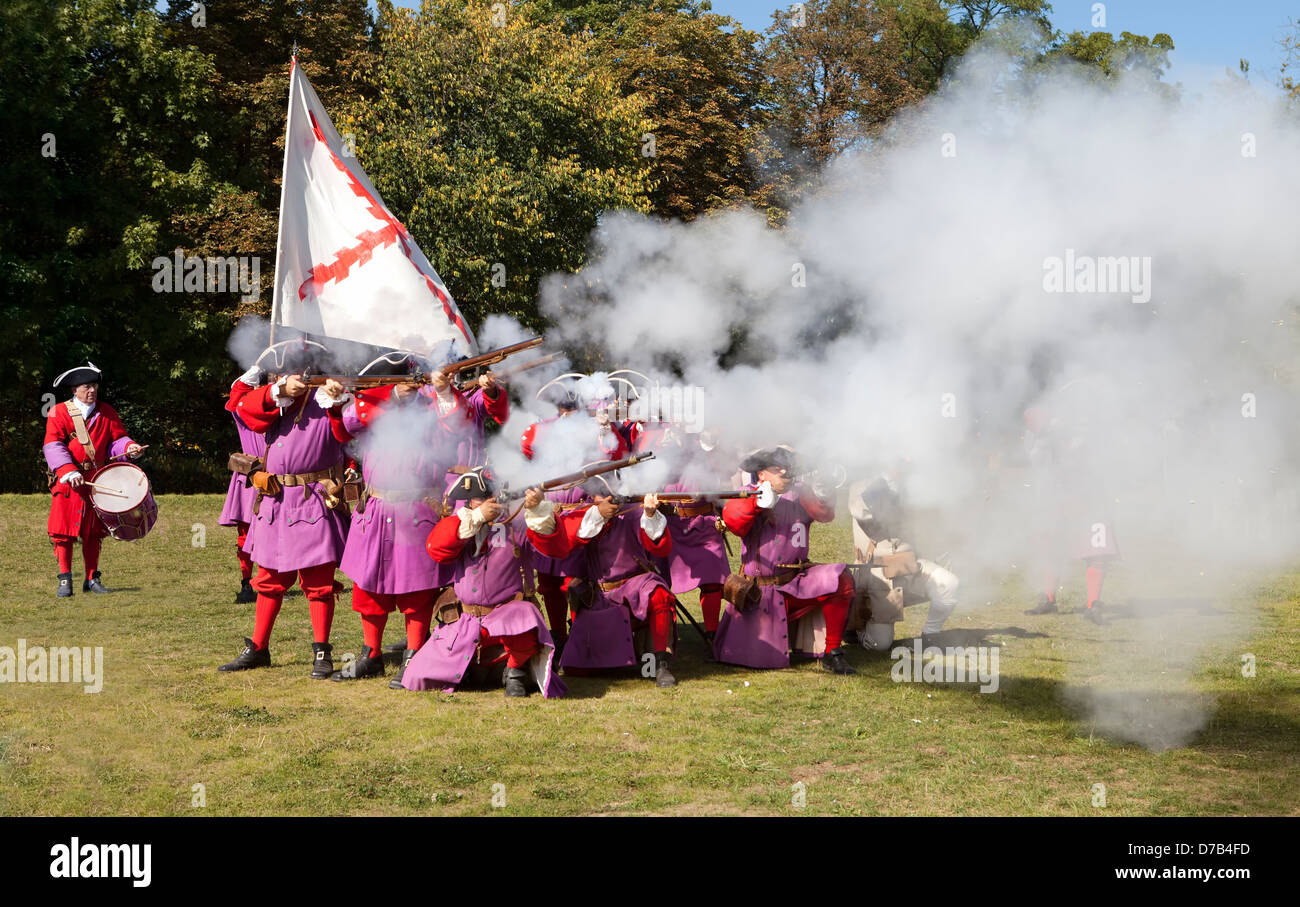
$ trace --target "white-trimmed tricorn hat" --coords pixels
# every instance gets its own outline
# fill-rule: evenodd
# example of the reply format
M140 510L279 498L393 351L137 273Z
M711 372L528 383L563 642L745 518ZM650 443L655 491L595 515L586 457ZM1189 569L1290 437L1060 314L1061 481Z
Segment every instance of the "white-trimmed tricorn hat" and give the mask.
M59 375L53 382L53 387L57 389L63 387L74 388L84 384L97 383L102 380L102 371L88 360L86 365L72 368Z
M787 445L778 445L773 447L761 448L750 452L741 460L740 469L746 472L755 474L760 470L766 468L784 468L792 474L796 469L796 455L794 450Z

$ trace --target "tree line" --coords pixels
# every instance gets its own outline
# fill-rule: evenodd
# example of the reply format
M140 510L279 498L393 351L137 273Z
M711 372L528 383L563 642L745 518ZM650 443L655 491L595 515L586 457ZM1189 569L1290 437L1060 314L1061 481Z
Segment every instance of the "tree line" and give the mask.
M240 316L270 313L290 48L373 181L449 285L471 325L499 311L538 329L537 285L548 272L581 270L590 233L603 212L622 208L687 221L740 205L761 211L775 230L835 155L877 142L894 116L952 79L962 55L982 37L1011 47L1027 72L1059 57L1076 61L1099 80L1139 67L1160 78L1174 44L1168 36L1055 31L1044 0L810 0L777 11L762 34L713 12L707 0L425 0L417 11L354 0L6 0L0 11L0 301L6 318L0 350L9 377L0 393L8 415L0 435L0 491L43 490L42 434L54 375L89 358L106 372L102 396L118 408L132 434L151 443L149 470L159 492L218 491L226 480L224 453L235 440L221 402L236 370L225 351L228 335ZM181 256L259 263L260 291L159 282L154 261Z

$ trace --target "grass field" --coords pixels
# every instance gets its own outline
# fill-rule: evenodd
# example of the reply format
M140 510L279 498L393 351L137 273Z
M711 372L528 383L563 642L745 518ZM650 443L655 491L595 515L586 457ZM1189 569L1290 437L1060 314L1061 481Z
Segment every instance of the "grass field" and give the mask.
M858 677L830 677L804 661L785 671L765 672L708 664L693 630L682 626L676 689L663 691L637 676L569 679L569 698L506 700L499 691L438 695L389 690L385 679L341 684L309 680L310 634L305 602L297 592L287 599L271 642L272 668L221 675L214 668L236 655L252 624L252 606L231 603L238 584L232 530L216 527L220 496L163 496L158 525L141 543L106 542L101 568L112 595L55 599L55 563L44 531L48 497L0 496L0 646L102 646L104 689L91 695L75 684L0 683L0 813L7 815L471 815L475 814L1168 815L1300 814L1300 574L1287 574L1248 588L1224 612L1124 609L1124 573L1107 582L1118 620L1099 628L1074 615L1024 617L1031 595L1012 575L991 602L962 605L944 642L1000 646L1000 688L986 695L970 684L895 683L889 657L849 649ZM1179 636L1203 618L1250 628L1246 639L1190 651ZM1147 748L1116 728L1119 717L1160 742L1163 724L1202 726L1183 745ZM344 593L334 623L335 656L360 650L360 623ZM847 524L815 529L813 558L842 561L850 550ZM923 606L909 609L899 637L919 633ZM1255 677L1242 676L1244 653L1254 655Z

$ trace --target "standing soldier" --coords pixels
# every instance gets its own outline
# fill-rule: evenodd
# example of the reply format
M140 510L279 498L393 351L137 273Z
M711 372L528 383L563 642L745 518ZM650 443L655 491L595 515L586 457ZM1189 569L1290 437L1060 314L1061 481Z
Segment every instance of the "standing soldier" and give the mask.
M129 437L115 409L97 399L102 372L90 362L84 366L65 371L53 383L54 389L67 388L73 390L72 398L52 408L48 414L43 446L43 451L50 474L51 505L47 525L47 532L55 550L59 573L56 594L59 598L72 596L72 549L74 541L81 539L84 564L83 592L107 593L98 568L100 549L108 531L90 503L87 482L91 473L112 459L137 458L144 448Z
M313 632L312 679L327 679L333 672L330 638L336 593L334 573L343 552L348 528L339 506L343 467L342 445L335 436L331 421L338 418L347 397L341 384L332 380L312 393L300 374L286 374L274 383L250 392L242 398L241 416L253 431L265 434L267 445L266 469L252 475L258 494L245 548L259 568L251 586L258 592L253 633L238 658L218 668L223 672L270 666L269 639L286 591L298 582L308 602ZM276 370L286 372L309 365L306 352Z
M646 623L654 656L653 667L657 687L671 687L677 683L669 668L677 603L662 575L648 558L667 558L673 547L666 520L653 493L646 495L642 503L624 509L602 476L595 476L584 485L593 504L558 515L556 506L532 491L527 499L529 536L539 553L561 558L578 549L586 550L588 582L581 585L582 592L569 591L577 610L562 660L563 668L600 669L629 666L637 664L631 620Z
M257 493L249 474L233 471L223 509L219 518L219 525L237 527L237 556L241 573L241 587L234 603L246 604L256 602L256 593L251 587L254 565L248 554L244 551L248 530L253 518L252 506ZM264 435L251 429L241 417L243 397L265 383L266 373L256 364L232 383L225 409L230 412L235 424L244 457L264 460L266 455L266 441Z
M731 570L724 535L719 526L720 514L716 505L708 500L674 504L668 519L669 532L672 538L672 551L668 561L672 591L678 595L698 588L706 638L711 648L716 635L721 611L723 585ZM714 453L717 449L702 436L686 438L678 463L676 480L665 487L668 492L718 491L729 486L730 478L717 463ZM665 433L659 441L672 443L672 435ZM707 657L714 657L711 649Z
M790 623L807 616L813 618L813 638L805 652L821 657L822 667L837 674L855 674L842 653L842 635L855 589L844 564L817 565L808 561L810 524L814 521L828 524L834 519L833 505L819 488L794 483L794 451L785 445L754 451L739 464L742 470L757 476L756 497L729 500L722 515L727 528L742 539L742 573L755 579L760 589L759 605L741 613L730 603L720 620L714 646L718 661L762 668L789 666ZM824 629L824 643L815 638Z
M455 603L440 603L439 616L444 622L408 665L403 682L407 690L454 689L471 675L491 671L504 660L503 684L506 697L527 697L530 681L548 698L563 696L567 689L555 672L553 642L533 598L532 549L520 510L503 520L505 509L494 497L491 481L478 469L460 476L446 498L446 508L452 511L427 536L427 556L452 568ZM533 500L540 500L542 494L533 490Z
M405 640L401 670L388 686L400 690L406 666L428 638L437 590L451 582L451 571L427 557L425 540L440 518L428 499L439 500L450 454L435 445L436 422L430 398L415 383L375 388L359 392L355 401L344 408L334 436L345 444L357 436L363 437L362 473L365 484L354 510L340 569L353 580L352 608L361 615L366 652L349 667L331 675L337 681L384 675L382 637L390 612L399 611L405 617Z
M460 475L484 465L486 461L486 432L489 424L501 425L509 418L509 400L490 373L479 377L477 386L467 393L462 392L452 385L451 379L434 369L430 381L435 397L439 431L434 443L440 448L452 452L452 462L447 465L445 486L440 492L449 490Z

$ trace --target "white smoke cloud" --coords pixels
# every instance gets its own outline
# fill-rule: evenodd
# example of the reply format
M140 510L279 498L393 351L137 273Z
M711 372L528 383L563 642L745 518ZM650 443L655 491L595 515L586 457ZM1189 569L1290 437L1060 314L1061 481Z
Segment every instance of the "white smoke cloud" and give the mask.
M707 389L707 429L739 448L790 442L811 465L841 464L858 476L910 456L912 505L943 514L943 537L928 547L951 552L970 604L984 601L1013 565L1037 591L1042 570L1032 528L1059 512L1072 541L1100 521L1117 535L1123 558L1107 579L1113 605L1151 595L1195 595L1221 602L1247 572L1275 568L1300 544L1295 378L1300 182L1300 123L1275 100L1236 80L1182 101L1141 75L1098 86L1066 67L1014 80L1009 59L981 51L966 61L952 85L900 117L886 138L832 163L821 192L792 211L786 231L771 231L757 213L733 211L683 225L627 214L604 217L582 275L554 275L542 284L542 308L557 324L547 337L566 348L597 348L613 362ZM1045 473L1028 464L1025 411L1032 406L1045 414L1062 457ZM1161 746L1187 739L1203 722L1181 713L1150 734L1132 730L1114 735ZM1197 636L1178 641L1183 650L1249 632L1249 623L1230 618L1195 622ZM1083 564L1060 551L1063 580L1078 584ZM1113 697L1084 697L1094 713L1114 717ZM1158 655L1144 661L1156 673L1164 663Z

